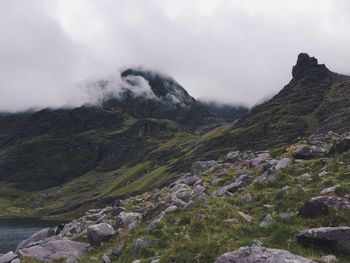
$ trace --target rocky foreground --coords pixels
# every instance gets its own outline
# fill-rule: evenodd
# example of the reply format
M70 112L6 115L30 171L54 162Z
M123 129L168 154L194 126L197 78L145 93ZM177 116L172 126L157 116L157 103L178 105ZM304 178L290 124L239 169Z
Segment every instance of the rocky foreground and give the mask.
M64 225L41 230L19 244L16 250L0 256L0 263L48 261L63 262L181 262L251 263L256 262L267 263L350 262L350 134L339 135L331 132L325 135L312 136L286 148L273 151L247 152L229 152L224 160L199 161L192 164L191 171L162 189L155 189L140 195L117 201L114 205L99 209L88 210L84 216Z

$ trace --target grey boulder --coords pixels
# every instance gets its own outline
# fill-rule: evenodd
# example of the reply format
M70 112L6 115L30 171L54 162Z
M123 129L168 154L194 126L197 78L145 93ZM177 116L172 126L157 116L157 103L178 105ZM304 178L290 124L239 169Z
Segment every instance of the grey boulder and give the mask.
M312 198L299 209L299 215L305 218L309 218L316 217L328 214L330 209L330 208L346 210L350 210L350 199L346 197L330 196L317 196Z
M99 245L103 242L104 242L116 234L113 227L110 225L106 223L99 223L101 224L92 225L88 227L87 234L89 242L92 245Z
M308 229L300 232L297 235L297 240L302 244L308 247L312 247L316 246L329 251L329 250L341 253L350 254L350 227L325 227Z
M277 170L283 169L287 167L288 167L288 166L290 162L290 158L282 158L284 159L279 160L276 165L275 168Z
M295 255L285 250L273 249L263 247L259 246L252 246L248 247L243 247L235 251L226 253L219 257L214 263L317 263L315 262L297 255Z
M56 240L45 243L27 248L24 248L18 251L18 254L22 257L31 257L35 258L40 261L55 259L60 258L71 258L78 257L85 253L89 249L89 244L72 241L68 239L61 240Z
M252 182L253 178L251 175L247 174L241 174L234 182L228 185L221 187L212 193L212 196L221 196L225 194L229 194L230 195L234 193L239 189L248 185Z
M299 159L310 159L320 157L324 157L328 154L328 150L325 149L325 148L314 146L302 145L295 149L292 154L294 158Z
M32 245L30 244L34 244L37 242L45 239L55 234L53 229L49 228L45 228L33 234L32 236L27 239L20 242L16 249L16 251L17 251L25 247L28 247Z

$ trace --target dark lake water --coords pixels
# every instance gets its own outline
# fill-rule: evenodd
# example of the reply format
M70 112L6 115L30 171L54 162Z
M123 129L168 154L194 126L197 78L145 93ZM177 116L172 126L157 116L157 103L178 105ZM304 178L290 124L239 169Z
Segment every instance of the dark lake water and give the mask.
M60 224L63 222L59 221L45 220L29 218L21 218L1 219L0 217L0 253L4 253L13 250L15 250L19 242L29 237L34 233L46 227L52 227Z

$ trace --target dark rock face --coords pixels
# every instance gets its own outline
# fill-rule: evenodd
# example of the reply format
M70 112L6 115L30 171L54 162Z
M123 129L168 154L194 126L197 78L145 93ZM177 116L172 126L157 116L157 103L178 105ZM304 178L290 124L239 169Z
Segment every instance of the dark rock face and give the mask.
M273 249L257 246L252 246L250 247L243 247L235 251L226 253L219 257L215 262L216 263L276 263L287 262L300 263L317 263L310 260L293 254L285 250Z
M298 56L297 62L295 66L293 67L292 74L294 78L299 77L306 74L317 74L319 75L328 73L329 71L324 64L320 65L315 57L310 57L308 54L304 53L300 53Z
M314 197L305 204L299 209L299 215L305 218L311 218L320 216L328 214L330 209L332 208L339 209L350 210L350 201L349 199L345 197L329 196L316 196L318 197Z
M302 231L297 234L297 238L299 242L306 246L317 246L326 251L332 251L340 253L350 254L350 227L324 227L318 228L309 229Z

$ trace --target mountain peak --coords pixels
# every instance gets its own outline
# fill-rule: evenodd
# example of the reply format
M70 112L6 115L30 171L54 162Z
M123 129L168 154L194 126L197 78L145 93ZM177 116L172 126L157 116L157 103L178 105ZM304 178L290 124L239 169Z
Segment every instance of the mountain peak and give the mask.
M307 53L300 53L298 56L297 62L295 66L293 67L292 74L294 78L302 76L306 74L313 74L311 73L324 74L330 71L328 69L324 64L318 64L318 60L314 57L310 57Z

